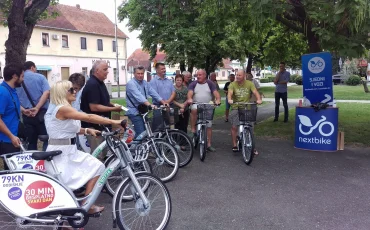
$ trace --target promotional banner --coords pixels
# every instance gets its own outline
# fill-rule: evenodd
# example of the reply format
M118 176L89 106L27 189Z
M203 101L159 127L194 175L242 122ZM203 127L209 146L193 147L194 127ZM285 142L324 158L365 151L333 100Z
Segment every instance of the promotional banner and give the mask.
M303 90L304 102L306 106L317 103L327 103L332 106L333 98L332 68L331 54L327 52L323 52L321 53L307 54L302 56L302 64L303 86Z
M336 151L337 149L338 120L338 108L329 108L320 110L316 112L313 108L307 107L296 107L296 115L295 138L295 147L298 148L310 150L325 151Z
M11 165L10 164L10 168L15 169L31 169L43 172L47 171L46 170L44 162L44 160L35 160L32 158L32 154L38 151L25 151L27 152L21 154L15 155L9 158L8 160Z

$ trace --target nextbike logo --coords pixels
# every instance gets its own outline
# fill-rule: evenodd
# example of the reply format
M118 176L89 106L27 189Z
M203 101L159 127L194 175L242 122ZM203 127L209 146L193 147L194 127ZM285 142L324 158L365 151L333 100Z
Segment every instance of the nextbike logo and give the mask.
M325 68L325 61L320 57L315 57L311 59L310 60L308 63L308 67L309 71L316 74L322 72Z
M323 138L324 137L330 137L334 132L334 126L332 122L327 121L327 119L325 116L321 116L321 119L317 121L315 125L312 125L311 119L308 117L304 115L298 115L300 122L299 126L299 130L302 135L307 136L311 134L314 130L318 129L319 134L323 137L315 138L317 137L299 137L299 142L309 143L316 144L323 144L330 145L332 140Z

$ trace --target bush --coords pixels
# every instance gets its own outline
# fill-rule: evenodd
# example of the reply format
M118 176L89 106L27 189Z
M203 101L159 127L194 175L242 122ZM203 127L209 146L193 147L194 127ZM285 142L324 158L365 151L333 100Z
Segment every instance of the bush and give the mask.
M273 82L275 78L274 76L269 76L268 79L269 82Z
M260 83L268 83L269 81L269 79L265 78L261 78L260 81Z
M303 83L303 81L302 76L297 76L295 79L295 83L298 85L302 85Z
M297 77L301 75L295 74L294 74L290 76L290 82L296 83L295 82Z
M347 85L354 86L359 85L361 83L361 79L360 77L356 75L353 75L349 77L346 82Z

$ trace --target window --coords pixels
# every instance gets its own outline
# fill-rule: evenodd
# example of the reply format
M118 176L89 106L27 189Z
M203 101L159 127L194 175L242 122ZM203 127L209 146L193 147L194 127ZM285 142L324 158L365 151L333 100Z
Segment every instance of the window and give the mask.
M49 46L49 34L47 33L42 33L42 40L43 46Z
M103 43L102 39L97 39L98 52L99 51L103 51Z
M68 80L70 75L69 68L70 67L61 67L61 70L62 80Z
M81 49L86 50L87 49L86 38L87 37L82 37L80 38L81 40Z
M82 73L86 78L87 74L87 67L82 67Z
M112 41L113 52L116 52L116 41Z
M62 35L62 47L64 48L68 48L68 36L66 35Z

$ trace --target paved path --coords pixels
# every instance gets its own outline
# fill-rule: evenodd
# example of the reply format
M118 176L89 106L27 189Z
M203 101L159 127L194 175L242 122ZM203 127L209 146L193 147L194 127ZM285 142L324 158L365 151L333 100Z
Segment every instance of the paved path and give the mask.
M249 167L243 163L240 153L231 153L229 124L221 120L215 120L213 142L217 152L207 154L205 162L201 162L197 150L192 162L186 167L181 169L174 180L167 184L171 195L173 212L167 229L191 230L206 229L220 229L302 230L322 229L329 230L346 230L359 229L368 230L370 225L370 198L369 194L370 186L369 180L370 172L370 148L363 149L346 147L344 151L330 153L303 151L294 148L292 141L285 141L261 138L257 138L257 144L260 154ZM86 229L92 230L111 229L112 224L111 215L111 198L106 194L101 194L97 203L102 204L107 208L104 214L100 219L91 219ZM273 115L273 104L269 104L259 108L259 119L264 119Z

